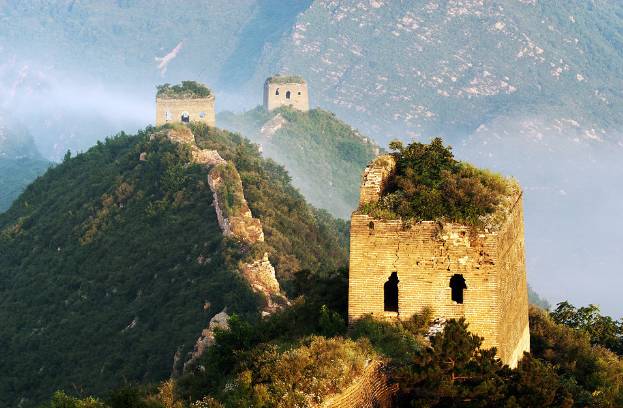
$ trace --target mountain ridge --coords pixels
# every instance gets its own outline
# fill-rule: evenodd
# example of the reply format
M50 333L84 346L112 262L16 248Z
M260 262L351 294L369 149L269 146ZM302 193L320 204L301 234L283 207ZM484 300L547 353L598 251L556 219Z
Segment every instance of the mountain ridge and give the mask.
M236 269L245 256L235 241L223 238L213 205L213 197L203 167L190 164L190 152L186 147L152 138L155 128L148 128L135 136L120 134L56 166L29 186L7 213L0 214L0 289L3 299L0 305L2 347L9 351L0 363L2 371L13 373L0 381L1 404L12 406L23 397L30 406L57 389L75 386L98 393L127 381L156 381L169 376L176 352L186 355L213 315L224 309L251 318L258 315L262 303ZM346 224L308 206L300 194L289 185L288 173L274 163L261 158L255 146L238 135L212 128L194 127L196 142L202 148L218 150L225 159L236 163L252 213L262 219L266 241L260 249L266 250L286 291L297 273L303 269L318 272L331 270L346 262Z

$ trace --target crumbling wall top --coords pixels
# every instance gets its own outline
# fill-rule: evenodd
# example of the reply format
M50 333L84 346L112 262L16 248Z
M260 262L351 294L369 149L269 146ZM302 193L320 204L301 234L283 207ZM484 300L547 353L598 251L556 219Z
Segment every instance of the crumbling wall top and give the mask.
M380 155L373 160L365 169L362 178L362 182L360 190L360 206L369 203L375 202L379 200L388 181L396 169L396 158L392 155Z

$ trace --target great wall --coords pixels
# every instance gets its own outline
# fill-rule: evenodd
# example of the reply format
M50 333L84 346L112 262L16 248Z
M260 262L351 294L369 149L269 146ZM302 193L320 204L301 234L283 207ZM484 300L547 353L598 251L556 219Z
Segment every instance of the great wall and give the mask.
M517 184L493 216L499 224L479 232L465 225L432 221L406 222L402 220L376 219L361 211L366 205L379 201L396 168L395 156L383 155L377 157L363 172L360 193L360 209L353 212L351 220L348 318L350 323L368 314L381 319L407 319L429 307L437 321L449 318L465 318L474 332L484 338L484 347L497 347L499 358L513 368L530 345L521 188ZM192 121L191 113L203 108L199 120L213 126L214 106L214 96L208 99L189 98L192 106L185 107L183 99L175 100L176 118L169 112L171 100L157 99L157 123L175 123L163 131L168 140L191 148L192 162L208 168L208 183L213 194L215 211L222 234L249 245L265 241L261 221L253 216L244 196L242 181L234 165L224 160L216 150L199 149L190 128L182 123ZM319 407L390 407L398 386L389 383L382 361L374 360L342 393L328 397ZM240 264L239 271L255 293L266 299L261 314L267 316L290 304L279 285L267 253L260 257ZM286 105L304 111L309 109L307 85L301 77L278 77L267 78L264 91L264 106L267 111ZM203 330L184 366L184 370L193 366L204 351L214 343L214 330L227 328L228 313L225 309L212 318L207 328ZM284 124L279 114L261 130L269 136ZM142 153L139 159L147 159Z
M261 222L258 218L253 217L245 198L241 179L233 163L225 161L216 150L200 149L197 145L192 131L184 125L178 124L164 129L160 132L152 135L152 138L160 137L175 143L181 144L190 148L193 163L205 166L208 170L208 182L214 198L213 203L219 225L224 236L237 240L247 245L252 245L265 240ZM264 305L261 311L263 317L273 314L289 303L288 299L283 293L275 275L275 270L268 258L268 254L264 253L260 258L241 263L239 270L240 275L245 278L252 290L264 298ZM227 328L227 320L229 316L225 309L212 318L207 328L202 331L188 360L184 362L184 371L192 366L203 353L206 348L214 343L214 330ZM234 205L228 205L226 195L236 197ZM148 160L148 156L142 153L139 160Z

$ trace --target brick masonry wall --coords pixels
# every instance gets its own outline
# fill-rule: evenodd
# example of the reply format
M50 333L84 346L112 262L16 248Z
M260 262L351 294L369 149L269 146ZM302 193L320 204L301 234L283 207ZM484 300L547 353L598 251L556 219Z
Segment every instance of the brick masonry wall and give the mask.
M431 307L435 317L456 318L465 317L471 330L485 338L485 347L498 346L498 321L499 317L498 278L495 269L496 238L490 234L471 235L468 227L450 224L443 227L434 222L423 222L404 227L402 221L380 221L363 214L353 214L351 221L350 272L349 279L349 322L369 313L385 319L383 286L393 271L398 273L399 317L405 319L422 312L425 307ZM467 288L464 292L464 304L459 304L451 300L450 278L455 274L462 274L466 281Z
M396 166L396 161L393 155L382 155L374 159L373 163L365 169L362 178L362 182L360 190L360 205L375 202L379 200L384 189L386 180L394 173Z
M329 399L320 405L323 408L365 408L369 407L390 408L394 397L398 389L398 384L390 385L383 370L383 365L377 361L373 361L365 370L363 374L341 393Z
M498 234L498 255L497 270L500 277L499 296L501 300L499 314L499 339L500 343L499 352L500 357L514 367L525 351L529 353L528 299L525 260L525 250L522 196L518 196L510 210L506 222Z
M266 110L271 111L282 106L291 106L296 109L303 111L309 111L309 97L307 83L291 83L279 84L266 82L264 88L264 106ZM290 99L285 98L288 91L290 92ZM276 95L277 90L279 90L279 95Z
M183 111L188 113L191 121L198 122L202 122L210 126L215 126L215 97L212 95L207 98L194 98L180 99L156 98L156 125L159 126L168 123L180 123ZM170 112L170 119L167 120L166 112ZM204 113L204 118L199 114Z
M525 265L522 196L520 192L511 202L504 222L498 232L479 232L468 226L449 223L444 224L428 221L409 224L398 220L379 220L355 211L351 218L349 293L349 323L367 314L383 319L394 318L407 319L428 307L432 309L434 317L453 318L465 317L471 331L484 338L483 347L497 347L499 357L506 363L514 367L524 352L529 350L528 309ZM360 200L364 203L377 193L373 190L384 183L383 177L392 173L378 169L367 169L362 184ZM398 314L384 311L384 286L393 271L398 273ZM451 300L450 278L455 274L462 274L468 287L464 291L464 301L461 305ZM375 171L384 176L367 186L367 180ZM382 166L376 160L372 166Z

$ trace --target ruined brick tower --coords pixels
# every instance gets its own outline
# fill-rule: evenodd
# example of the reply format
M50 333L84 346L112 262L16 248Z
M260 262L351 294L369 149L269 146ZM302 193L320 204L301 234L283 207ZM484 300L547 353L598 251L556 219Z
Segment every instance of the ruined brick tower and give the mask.
M301 111L309 111L309 100L307 84L303 78L298 76L286 76L276 75L266 80L264 86L264 107L267 111L271 111L282 106L290 106Z
M158 87L156 99L156 125L158 126L170 123L179 123L202 122L210 126L215 126L215 97L207 86L193 81L183 81L181 85L172 85L166 84Z
M501 220L495 230L476 231L473 227L451 223L442 224L432 221L406 223L401 220L384 220L376 219L358 210L353 213L351 220L348 315L350 323L367 314L383 319L407 319L430 306L435 318L465 318L471 331L484 338L483 347L496 347L502 361L514 368L530 345L526 273L525 267L522 193L518 186L495 215ZM393 174L396 164L394 156L386 155L375 159L365 170L360 192L360 205L378 201L388 180Z

